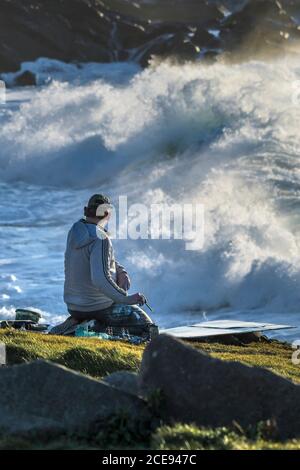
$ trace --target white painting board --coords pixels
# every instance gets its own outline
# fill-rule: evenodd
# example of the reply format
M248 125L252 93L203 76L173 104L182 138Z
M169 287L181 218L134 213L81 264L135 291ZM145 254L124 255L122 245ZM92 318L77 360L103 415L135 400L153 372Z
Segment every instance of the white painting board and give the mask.
M294 328L293 326L287 325L282 325L267 323L248 322L228 320L218 320L216 321L204 322L191 325L160 330L160 334L166 334L180 338L203 338L213 336L219 336L257 332L286 329Z

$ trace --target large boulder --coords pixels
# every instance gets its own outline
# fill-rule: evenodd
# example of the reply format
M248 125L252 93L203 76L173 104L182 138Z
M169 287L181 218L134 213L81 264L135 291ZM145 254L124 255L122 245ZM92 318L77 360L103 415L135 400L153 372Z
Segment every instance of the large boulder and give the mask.
M138 377L136 373L125 371L117 371L105 377L103 380L107 384L125 392L135 395L138 395Z
M147 396L156 390L161 390L165 398L165 413L168 418L177 422L192 423L207 426L230 426L234 421L240 424L243 428L270 419L275 419L280 437L286 438L300 436L300 386L269 371L256 367L250 367L237 362L227 362L213 358L182 342L166 335L161 335L150 343L144 353L139 380L139 388L142 395Z
M2 0L1 5L0 30L0 71L13 71L18 70L21 63L27 61L32 61L40 57L47 57L67 61L102 61L106 62L112 60L114 51L111 50L112 18L105 13L99 2L86 0L34 0L27 2L20 0Z
M234 58L242 48L241 54L246 56L259 54L264 50L277 53L286 49L287 45L296 46L300 36L299 25L300 11L299 2L284 0L283 4L274 0L256 0L235 2L230 0L170 0L139 4L115 0L113 3L109 0L32 0L26 3L22 0L2 0L0 20L0 72L18 71L21 63L44 57L69 62L107 62L125 60L135 60L146 66L152 56L167 57L174 57L186 60L196 59L207 55L211 57L224 50L231 52L230 56ZM228 7L234 14L224 17L224 5Z
M237 56L257 57L280 54L290 47L297 46L297 42L300 38L299 23L293 18L293 11L288 8L288 4L294 3L287 1L283 8L282 2L274 0L252 0L241 9L230 16L223 22L220 36L222 39L227 51L235 52ZM300 9L298 3L297 8L298 15Z
M40 432L44 435L62 433L87 432L91 429L97 429L97 423L105 423L105 419L121 410L127 410L131 417L147 416L146 406L143 400L100 381L98 381L55 364L44 361L37 361L29 364L0 368L0 434L19 435Z
M14 82L14 85L19 86L34 86L37 84L37 80L35 74L30 71L25 71L23 72L17 76Z
M256 57L296 50L300 35L299 26L300 8L297 2L290 0L279 2L275 0L239 0L239 2L215 0L208 1L184 0L169 0L162 5L160 1L150 4L130 5L122 0L113 2L94 0L33 0L29 3L19 0L3 0L1 5L0 28L0 72L18 71L22 62L33 61L40 57L45 57L68 62L106 62L128 60L138 61L142 66L147 66L153 57L165 58L170 57L183 60L197 60L202 57L213 61L222 50L230 60L239 60L246 57ZM232 11L231 15L223 16L225 5Z
M0 72L17 71L22 62L33 61L40 57L44 57L61 60L67 62L73 61L86 62L106 62L131 59L134 55L142 57L141 63L146 62L145 51L155 43L154 53L166 54L175 53L180 56L194 57L194 49L188 40L188 23L180 16L175 15L176 21L172 21L174 8L170 5L161 11L162 20L151 23L146 13L140 18L128 15L126 9L122 9L122 3L115 5L116 11L112 10L109 2L101 2L97 0L32 0L29 4L21 0L3 0L1 5L0 28ZM192 3L194 11L198 11L200 15L193 15L189 16L190 21L196 22L198 30L203 34L201 41L207 47L211 39L205 29L211 25L215 26L222 15L216 7L208 6L204 0L201 5L193 0ZM180 34L170 41L170 34ZM187 6L183 2L180 7L185 11ZM207 36L208 43L203 36Z

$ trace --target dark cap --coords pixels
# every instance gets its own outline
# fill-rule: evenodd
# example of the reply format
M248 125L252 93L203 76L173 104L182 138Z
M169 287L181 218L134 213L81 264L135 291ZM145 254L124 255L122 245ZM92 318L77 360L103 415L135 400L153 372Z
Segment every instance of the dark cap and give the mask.
M106 205L111 205L110 199L108 197L101 194L95 194L89 199L87 207L85 207L85 216L91 217L95 217L98 207L105 204Z
M96 209L99 205L106 204L111 204L110 200L108 197L101 194L95 194L89 199L88 206L86 207L92 208L96 207Z

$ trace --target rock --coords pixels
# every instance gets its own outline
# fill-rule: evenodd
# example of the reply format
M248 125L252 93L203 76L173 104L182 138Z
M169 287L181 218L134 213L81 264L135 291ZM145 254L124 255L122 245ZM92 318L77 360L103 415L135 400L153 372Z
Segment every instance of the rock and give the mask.
M212 48L216 48L220 47L220 43L219 39L213 36L213 35L206 31L199 28L195 29L195 31L191 40L200 47Z
M36 78L35 74L29 71L25 71L16 77L14 84L17 86L36 86L37 84Z
M144 44L149 40L148 33L149 25L140 23L139 24L135 23L133 24L129 21L120 21L117 23L115 23L116 29L116 34L115 39L121 48L125 50L139 47Z
M240 10L228 17L223 23L221 33L221 38L226 46L226 50L234 52L239 56L247 54L247 57L258 57L272 53L272 55L282 53L290 41L296 40L300 40L300 32L297 25L292 16L291 12L282 7L282 3L275 0L252 0Z
M232 0L196 0L171 0L149 4L143 3L140 8L123 0L114 3L113 11L109 0L32 0L28 3L21 0L3 0L1 4L0 29L0 72L19 71L21 63L43 57L69 62L108 62L124 60L135 60L145 67L153 55L161 57L173 57L191 60L199 58L199 49L201 49L201 58L206 54L211 58L221 51L229 51L232 56L237 55L243 45L243 56L259 54L262 49L273 51L283 50L288 43L295 44L300 35L298 24L300 20L300 9L297 1L287 0L280 2L273 0L240 0L236 3ZM224 4L233 11L232 15L223 16ZM210 30L220 31L218 38L210 34Z
M18 70L22 62L35 60L40 57L52 58L68 62L74 61L81 62L93 61L98 62L109 62L117 60L129 60L134 55L142 58L141 63L148 63L144 57L148 49L154 49L150 52L164 56L170 54L188 58L195 57L195 46L189 42L189 24L179 17L179 21L168 21L164 16L162 21L149 22L146 16L142 19L112 11L108 4L94 0L32 0L29 5L20 0L5 0L1 7L0 28L0 71L14 71ZM221 15L216 7L208 6L204 1L201 10L201 14L197 15L197 31L203 45L208 46L212 39L205 29L211 24L216 24ZM165 11L171 19L174 8L169 6ZM193 3L194 11L199 10L198 5ZM186 6L181 4L182 9L186 11ZM195 16L190 17L195 21Z
M219 19L223 18L217 4L225 2L222 0L216 0L215 2L210 0L137 0L137 2L132 1L116 0L113 1L109 0L101 0L109 7L111 3L113 3L113 8L118 11L121 16L130 16L134 17L136 21L148 21L152 23L172 21L173 22L179 21L186 24L193 22L197 22L202 25L209 25ZM216 5L211 4L216 2Z
M256 367L250 367L237 362L227 362L213 358L182 342L166 335L160 335L149 344L144 353L139 380L139 388L141 395L146 396L155 390L161 390L165 398L165 412L167 417L174 421L186 423L195 423L201 426L229 426L235 421L243 428L270 419L275 419L280 437L285 438L300 436L300 386L293 383L269 371Z
M138 51L135 57L138 61L143 67L147 67L153 57L157 57L163 59L170 57L183 60L191 60L196 59L199 55L199 51L196 45L191 42L190 39L186 39L184 35L180 34L170 36L170 38L160 37L153 41L150 46L148 44L143 50Z
M221 6L226 8L229 11L233 13L233 12L241 10L248 2L253 0L222 0L222 2L221 2L218 0L210 0L210 3L213 4L220 5L221 3Z
M22 62L35 60L40 57L52 58L68 62L73 61L108 61L113 60L113 51L110 50L112 29L111 19L97 1L83 0L32 0L30 4L19 0L5 0L1 5L0 30L0 71L14 71L18 70Z
M137 397L129 394L110 386L106 383L98 381L55 364L44 361L37 361L29 364L0 368L0 432L11 435L21 435L31 433L41 432L45 435L58 433L87 432L91 429L95 429L96 424L105 422L106 418L121 410L128 410L131 416L136 417L146 413L146 407L144 401Z
M121 391L129 393L133 395L138 395L138 381L137 374L126 371L119 371L111 374L105 377L103 381L109 385L115 387Z

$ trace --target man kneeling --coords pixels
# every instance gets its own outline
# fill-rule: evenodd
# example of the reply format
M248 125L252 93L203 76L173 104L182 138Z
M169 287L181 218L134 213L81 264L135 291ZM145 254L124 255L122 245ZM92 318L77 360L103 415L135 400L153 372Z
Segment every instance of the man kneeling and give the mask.
M65 257L65 276L64 299L72 319L79 322L89 320L96 320L96 330L111 332L117 334L124 330L131 335L135 335L150 339L150 332L157 329L148 315L139 307L145 304L146 300L144 294L136 293L132 295L126 294L130 287L130 280L125 268L115 260L112 243L105 229L109 219L111 206L108 198L100 194L96 194L90 198L88 205L84 210L85 218L75 223L72 227L68 235ZM52 334L65 334L71 324L67 321L63 324L51 330Z

